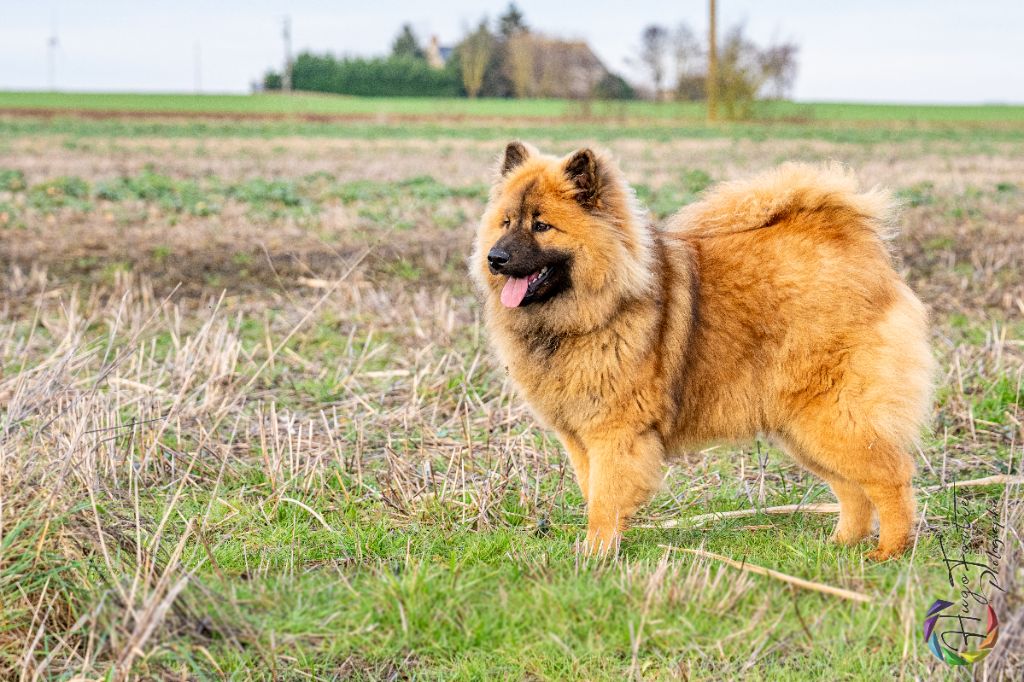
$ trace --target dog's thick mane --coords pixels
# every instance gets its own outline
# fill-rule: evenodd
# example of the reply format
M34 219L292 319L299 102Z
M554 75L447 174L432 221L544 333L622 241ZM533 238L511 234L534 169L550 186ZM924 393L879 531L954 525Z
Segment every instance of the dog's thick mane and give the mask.
M894 203L889 192L876 188L860 192L855 174L837 163L821 166L799 163L788 163L749 179L719 184L710 190L701 200L682 209L669 220L665 229L698 238L738 233L767 227L794 213L827 210L849 211L863 219L860 223L869 226L881 238L892 237L893 230Z

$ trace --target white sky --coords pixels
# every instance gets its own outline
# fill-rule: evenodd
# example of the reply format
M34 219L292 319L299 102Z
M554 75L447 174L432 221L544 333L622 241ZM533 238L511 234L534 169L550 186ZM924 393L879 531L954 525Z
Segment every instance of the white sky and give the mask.
M55 67L58 89L105 91L195 91L197 45L203 92L246 92L250 83L282 60L281 21L286 14L292 17L294 49L363 55L384 54L402 23L409 20L423 39L437 33L444 45L453 43L485 14L493 19L507 7L507 0L283 1L275 0L182 0L173 3L138 0L0 0L0 89L45 89L47 85L47 40L55 20L60 44ZM778 38L796 41L801 47L795 97L802 100L922 102L1024 102L1024 0L719 0L720 28L745 20L749 36L760 42ZM643 0L620 1L520 0L518 4L532 28L555 35L586 39L610 68L635 78L625 59L635 51L643 26L655 22L671 27L684 20L700 33L706 29L707 0L682 0L672 3Z

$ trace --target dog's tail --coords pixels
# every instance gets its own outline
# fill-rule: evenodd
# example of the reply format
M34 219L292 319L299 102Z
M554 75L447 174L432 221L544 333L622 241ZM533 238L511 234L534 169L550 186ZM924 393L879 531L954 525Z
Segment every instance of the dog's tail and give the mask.
M895 208L890 192L876 188L861 193L855 175L836 162L822 167L799 163L788 163L747 180L723 183L713 188L700 200L683 208L668 220L667 230L695 237L708 237L760 229L776 224L793 214L827 211L858 218L857 222L869 228L881 239L888 239L896 233L893 224Z

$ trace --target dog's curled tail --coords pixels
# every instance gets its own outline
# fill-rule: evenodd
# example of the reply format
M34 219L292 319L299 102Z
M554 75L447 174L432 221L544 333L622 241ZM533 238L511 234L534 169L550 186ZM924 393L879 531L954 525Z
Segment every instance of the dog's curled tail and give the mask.
M868 227L881 239L893 237L895 206L890 192L877 188L861 192L854 173L837 163L819 166L801 163L787 163L746 180L722 183L714 187L700 200L683 208L669 219L665 229L696 237L710 237L760 229L776 224L792 214L830 211L860 218L856 222Z

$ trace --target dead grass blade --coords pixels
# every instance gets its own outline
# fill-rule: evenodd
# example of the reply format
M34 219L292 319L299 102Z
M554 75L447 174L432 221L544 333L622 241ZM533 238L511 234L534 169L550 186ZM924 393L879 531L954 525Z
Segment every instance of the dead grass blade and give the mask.
M921 489L927 493L931 493L936 492L956 486L957 488L976 487L991 485L1017 485L1024 484L1024 476L1014 476L1001 474L975 479L951 481L947 483L930 486Z
M712 521L736 518L744 518L760 514L777 515L799 513L840 513L839 503L820 503L818 504L797 504L709 513L681 519L672 519L661 522L653 522L645 524L634 524L635 528L668 529L684 526L700 526ZM1013 476L1000 474L992 476L955 482L956 487L961 488L995 485L1015 485L1024 484L1024 476ZM933 493L952 487L954 482L930 486L921 489L926 493Z
M656 522L647 524L633 524L637 528L659 528L668 529L688 525L699 526L711 521L735 518L743 518L763 514L790 514L799 512L816 513L839 513L839 503L802 504L747 509L723 512L717 512L680 519L671 519L660 523Z

